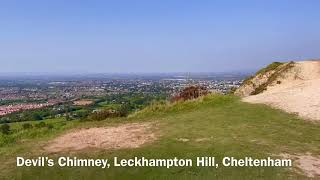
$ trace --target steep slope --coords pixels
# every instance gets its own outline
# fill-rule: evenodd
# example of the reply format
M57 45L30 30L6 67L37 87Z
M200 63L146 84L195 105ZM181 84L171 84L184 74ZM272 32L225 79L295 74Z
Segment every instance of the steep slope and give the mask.
M268 75L268 72L261 74L259 74L252 79L258 79L259 81L259 76L268 76L266 79L260 82L270 82L264 86L265 89L260 93L255 95L241 94L244 96L243 101L253 103L262 103L270 105L274 107L279 108L291 113L295 113L302 117L309 119L316 120L320 120L320 61L302 61L300 62L290 63L290 67L285 70L286 71L281 71L280 67L288 66L288 63L285 64L278 67L273 73L278 75L273 77ZM238 93L243 91L243 89L248 89L246 84L237 91L238 95L242 95ZM274 78L271 81L270 78ZM252 91L253 93L256 89Z
M258 94L266 90L268 86L276 84L275 83L279 76L283 76L286 72L294 66L294 62L285 63L275 62L257 72L255 76L250 77L244 81L243 85L235 91L235 94L239 96L244 97Z

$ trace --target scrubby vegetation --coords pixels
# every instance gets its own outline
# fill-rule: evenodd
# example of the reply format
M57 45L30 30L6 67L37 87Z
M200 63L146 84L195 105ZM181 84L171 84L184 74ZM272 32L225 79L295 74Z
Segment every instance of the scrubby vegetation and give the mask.
M205 87L201 86L190 86L185 88L177 95L172 97L171 100L172 102L179 101L183 101L195 99L205 95L209 94L209 92Z
M280 63L276 62L271 64L265 68L259 71L262 71L257 73L257 74L264 73L272 70L276 70L275 71L268 79L266 83L264 83L257 87L255 89L251 94L251 95L255 95L261 93L267 89L267 86L275 82L278 77L283 73L287 71L291 68L293 67L294 63L293 61L290 62L284 65L279 69L276 69L283 63ZM281 83L281 81L275 83L279 84Z
M99 121L104 120L108 118L122 117L126 117L128 115L129 111L128 107L124 105L122 105L116 110L111 110L113 109L98 111L94 112L89 116L88 116L87 120L95 121Z
M10 126L8 124L4 124L0 126L0 130L2 134L7 135L9 134L11 130L10 131Z
M274 70L279 67L279 66L285 64L281 62L274 62L270 64L266 67L259 70L256 74L256 75L261 74L263 74L270 71Z
M256 72L255 76L250 76L243 80L243 85L249 84L253 82L250 81L256 76L260 74L263 74L270 71L274 70L279 67L279 66L285 64L281 62L274 62L270 64L264 68L263 68Z
M28 123L23 123L25 124L22 124L23 129L29 129L33 127L32 124Z
M255 76L250 76L245 79L243 81L242 85L247 85L245 84L253 83L251 81L254 77Z

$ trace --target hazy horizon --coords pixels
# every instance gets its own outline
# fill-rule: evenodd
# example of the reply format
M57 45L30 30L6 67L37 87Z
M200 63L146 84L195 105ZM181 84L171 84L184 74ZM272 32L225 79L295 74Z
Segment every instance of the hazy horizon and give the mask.
M0 77L3 76L78 76L76 75L85 76L96 76L103 75L101 76L107 75L105 76L120 75L147 75L145 76L152 75L186 75L184 76L193 75L211 75L232 74L248 74L253 73L256 71L254 70L250 71L250 70L246 71L236 71L216 72L96 72L92 73L84 72L0 72Z
M320 58L320 33L320 15L318 11L320 1L313 0L309 1L287 0L280 1L274 0L264 2L251 0L237 1L184 1L180 0L148 1L144 0L134 1L123 0L119 1L102 1L96 0L90 1L47 1L32 0L28 1L10 1L2 2L0 6L0 73L49 73L60 74L67 73L76 74L123 73L163 73L186 72L241 72L254 71L274 61L306 60Z

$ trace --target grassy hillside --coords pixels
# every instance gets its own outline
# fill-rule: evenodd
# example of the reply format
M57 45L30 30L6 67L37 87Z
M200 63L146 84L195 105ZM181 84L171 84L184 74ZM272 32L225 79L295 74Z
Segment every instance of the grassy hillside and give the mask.
M238 98L233 96L212 95L193 101L181 102L173 104L161 103L152 105L128 118L116 119L108 119L104 121L66 124L63 129L58 128L37 136L24 136L13 143L8 143L2 146L0 152L0 167L2 171L0 177L12 179L70 179L70 176L74 179L103 179L209 179L217 178L222 179L288 179L288 176L296 178L305 178L296 171L285 168L265 167L266 168L240 167L200 168L196 167L174 168L170 169L141 167L137 168L113 168L108 169L94 168L73 168L45 167L19 168L15 167L15 157L19 155L25 157L35 157L49 155L40 148L50 139L64 132L65 129L85 127L112 126L126 122L157 122L155 128L160 137L155 141L140 148L109 151L103 150L87 150L80 153L72 154L72 156L92 158L111 158L115 156L123 158L137 157L156 158L195 158L199 156L214 156L220 160L225 156L231 156L239 158L250 156L257 158L276 157L282 153L292 154L309 152L320 156L320 140L318 135L320 131L320 125L304 121L293 115L261 105L255 105L242 102ZM50 157L56 157L69 155L65 153L56 155L51 154Z

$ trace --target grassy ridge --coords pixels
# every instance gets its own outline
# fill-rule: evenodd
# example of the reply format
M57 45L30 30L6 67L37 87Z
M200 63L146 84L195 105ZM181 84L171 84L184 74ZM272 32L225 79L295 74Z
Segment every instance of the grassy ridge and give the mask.
M263 74L270 71L274 70L279 67L279 66L285 64L281 62L274 62L270 64L264 68L260 69L256 74L256 75L261 74Z
M283 65L285 63L279 62L274 62L256 72L255 76L250 76L246 78L243 82L243 85L250 84L253 82L251 80L256 76L260 74L264 74L270 71L276 70L279 66Z
M107 126L125 122L135 122L156 121L158 125L154 128L160 129L161 137L155 142L136 149L128 149L113 151L87 151L76 154L77 157L101 158L112 158L116 156L122 158L130 158L136 156L150 158L190 158L194 159L198 156L215 156L219 161L225 156L233 156L239 158L250 156L258 158L274 157L282 153L289 153L289 154L310 152L319 155L320 141L318 134L320 130L320 125L304 121L293 115L261 105L255 105L242 102L237 97L231 96L214 95L205 97L198 100L168 104L164 103L154 104L128 118L110 120L73 125L70 127ZM225 179L288 179L288 177L303 178L300 174L285 168L262 167L258 168L221 167L217 169L192 167L165 169L167 168L150 168L146 167L101 169L97 168L60 168L56 167L30 168L16 168L12 163L17 155L28 157L36 157L47 154L38 148L54 135L49 134L43 137L34 137L39 142L34 144L20 142L10 147L5 147L0 151L0 155L1 169L7 169L0 176L18 179L34 179L35 175L39 179L83 179L136 179L210 179L214 178ZM190 140L186 142L179 141L179 137ZM197 141L204 138L206 141ZM55 157L59 155L49 155Z
M273 63L271 64L267 67L259 71L263 71L261 73L267 72L273 70L277 70L268 78L267 82L266 82L262 84L256 88L255 89L251 94L251 95L255 95L261 93L267 89L268 85L269 85L275 82L275 81L281 74L286 72L294 66L294 62L292 61L287 63L279 69L278 67L283 64L281 63ZM259 72L258 73L256 74L259 74ZM280 81L279 83L281 83Z

